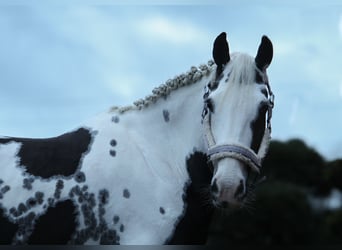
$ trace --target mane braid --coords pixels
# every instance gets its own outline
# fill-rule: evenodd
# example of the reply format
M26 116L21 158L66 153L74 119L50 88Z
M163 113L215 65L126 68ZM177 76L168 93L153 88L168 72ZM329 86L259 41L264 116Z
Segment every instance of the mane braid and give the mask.
M199 81L203 76L207 76L214 68L214 62L210 59L207 64L208 65L202 64L198 67L192 66L191 69L184 74L181 74L173 78L166 81L165 84L162 84L152 90L152 94L147 96L143 99L136 100L132 105L120 107L119 106L115 106L110 109L110 112L116 112L123 113L130 110L140 110L147 107L151 104L155 102L162 97L167 97L170 93L179 88L190 85Z

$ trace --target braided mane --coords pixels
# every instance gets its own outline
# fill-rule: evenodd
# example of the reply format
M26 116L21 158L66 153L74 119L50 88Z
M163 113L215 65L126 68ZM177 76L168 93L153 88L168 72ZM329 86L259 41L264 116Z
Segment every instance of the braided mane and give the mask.
M165 84L162 84L152 90L152 94L145 97L134 102L133 105L120 107L115 106L110 109L110 112L116 112L123 113L130 110L140 110L146 107L155 102L162 97L166 97L173 91L181 87L190 85L197 82L204 76L207 76L213 70L215 63L210 59L207 64L202 64L198 67L192 66L190 70L173 78L166 81Z

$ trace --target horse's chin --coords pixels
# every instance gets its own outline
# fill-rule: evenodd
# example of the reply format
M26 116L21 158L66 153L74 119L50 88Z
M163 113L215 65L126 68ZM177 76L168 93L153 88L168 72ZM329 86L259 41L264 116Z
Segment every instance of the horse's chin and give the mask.
M222 209L238 209L242 207L243 207L243 200L229 200L231 201L225 200L219 200L215 198L212 199L212 204L215 208Z

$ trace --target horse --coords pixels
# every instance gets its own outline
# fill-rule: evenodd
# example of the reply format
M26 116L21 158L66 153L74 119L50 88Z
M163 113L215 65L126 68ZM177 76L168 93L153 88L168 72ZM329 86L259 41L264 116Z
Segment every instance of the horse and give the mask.
M270 87L266 71L273 58L273 44L267 36L263 35L255 57L242 53L230 53L226 32L221 32L214 41L212 53L213 59L180 75L153 89L152 94L128 106L114 107L92 118L70 132L51 138L30 138L0 137L0 244L123 244L133 245L154 244L205 244L213 213L217 209L231 209L243 207L248 199L248 195L256 185L264 156L267 152L271 134L271 120L274 97ZM256 181L251 181L252 175Z

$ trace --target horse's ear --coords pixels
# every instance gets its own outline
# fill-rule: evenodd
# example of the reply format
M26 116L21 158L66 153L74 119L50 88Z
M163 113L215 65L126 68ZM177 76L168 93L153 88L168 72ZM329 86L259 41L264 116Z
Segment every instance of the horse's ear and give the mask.
M217 68L220 74L224 65L229 62L230 59L228 42L227 42L226 38L226 34L227 33L223 32L215 39L213 46L213 58L218 68Z
M259 46L255 60L256 65L260 70L264 71L270 64L272 60L273 56L273 47L272 43L268 37L264 35L262 38L261 43Z

